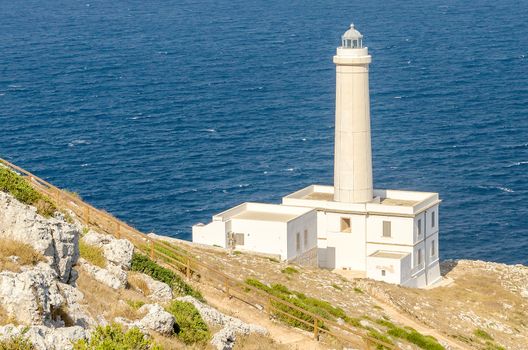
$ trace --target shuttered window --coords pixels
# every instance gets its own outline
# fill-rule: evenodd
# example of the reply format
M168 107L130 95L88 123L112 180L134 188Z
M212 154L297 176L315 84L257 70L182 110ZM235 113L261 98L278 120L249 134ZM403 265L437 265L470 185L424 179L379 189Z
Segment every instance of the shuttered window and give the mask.
M391 237L391 222L389 221L383 221L383 237Z

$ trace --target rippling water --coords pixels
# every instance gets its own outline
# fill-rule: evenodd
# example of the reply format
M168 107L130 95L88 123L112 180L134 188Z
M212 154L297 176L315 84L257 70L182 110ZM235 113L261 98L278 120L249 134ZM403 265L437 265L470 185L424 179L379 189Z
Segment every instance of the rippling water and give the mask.
M441 254L443 258L472 258L528 264L528 52L527 3L515 0L448 1L239 1L107 1L0 1L0 155L61 186L79 192L86 200L113 213L141 229L188 239L192 223L209 220L212 214L244 201L279 201L281 196L313 183L332 183L333 130L335 77L332 57L340 36L352 20L363 33L374 60L370 68L375 186L379 188L411 189L440 192L443 200L441 215Z

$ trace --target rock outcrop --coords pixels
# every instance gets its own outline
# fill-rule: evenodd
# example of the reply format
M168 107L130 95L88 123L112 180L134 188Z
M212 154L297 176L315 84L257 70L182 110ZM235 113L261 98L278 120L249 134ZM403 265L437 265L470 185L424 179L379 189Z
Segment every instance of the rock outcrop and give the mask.
M6 326L0 326L0 339L7 339L13 337L22 336L28 339L36 349L42 350L57 349L71 349L73 343L81 339L85 339L89 336L86 330L79 326L60 328L56 328L56 329L43 326L29 326L31 327L8 325Z
M121 239L117 239L109 235L100 234L91 230L81 238L87 244L101 248L107 263L105 268L103 268L89 264L86 260L80 259L79 263L85 271L98 281L114 289L118 289L126 287L127 283L127 270L130 269L134 247L128 240Z
M116 318L115 321L130 328L136 327L145 333L149 331L153 331L163 335L172 335L174 331L175 318L171 314L167 312L158 304L145 304L137 311L140 313L147 313L141 320L133 321L120 317Z
M172 288L168 284L155 280L149 276L144 274L140 274L136 276L144 281L149 289L149 293L148 298L154 301L161 302L167 302L173 299L173 295Z
M258 325L246 323L239 319L226 315L190 296L185 296L176 299L178 300L188 302L194 305L204 320L208 323L216 325L223 326L223 328L213 336L211 343L217 350L231 350L234 346L237 334L246 335L253 333L264 335L268 335L268 330L265 328Z
M50 266L55 270L60 280L66 284L70 279L73 264L75 264L78 258L78 239L80 232L76 226L65 221L63 214L57 213L55 217L45 218L38 214L36 208L22 203L18 201L10 195L0 191L0 238L12 239L30 244L34 249L43 255L48 258Z

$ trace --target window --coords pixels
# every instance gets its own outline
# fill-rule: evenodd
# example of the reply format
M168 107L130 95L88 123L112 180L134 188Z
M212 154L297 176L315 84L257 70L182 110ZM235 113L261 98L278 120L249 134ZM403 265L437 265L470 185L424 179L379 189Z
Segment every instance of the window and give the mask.
M300 239L301 239L299 231L297 234L296 232L296 251L299 252L300 252L301 248L301 244Z
M417 223L418 233L418 235L421 235L422 233L422 221L420 218Z
M238 245L244 245L244 234L242 233L236 233L235 236L235 244Z
M417 265L421 265L422 261L422 249L418 249L417 260Z
M435 242L436 241L432 240L431 245L431 255L432 257L435 256L436 251Z
M340 221L340 228L341 232L351 232L351 219L349 218L342 217Z
M383 221L383 237L391 237L391 222L389 221Z
M381 270L381 274L382 276L386 276L386 271L385 270Z
M304 230L304 244L305 250L308 246L308 230Z
M436 215L434 214L437 214L433 211L431 214L431 225L434 229L436 222Z

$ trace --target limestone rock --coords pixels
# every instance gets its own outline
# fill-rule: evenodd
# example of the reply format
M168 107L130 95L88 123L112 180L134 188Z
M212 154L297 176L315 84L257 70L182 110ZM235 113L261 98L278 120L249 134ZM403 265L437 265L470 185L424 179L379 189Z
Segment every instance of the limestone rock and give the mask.
M70 276L72 265L77 261L78 255L78 239L80 232L76 226L66 222L62 214L57 213L55 217L45 218L38 214L35 207L23 204L10 195L0 191L0 238L5 238L20 241L29 244L40 253L48 258L50 266L56 271L59 277L62 282L68 282Z
M92 230L91 230L83 237L83 241L89 244L101 247L103 250L104 256L107 261L124 269L130 269L134 247L132 243L127 240L114 238L113 236L100 234Z
M114 289L120 289L125 287L127 283L127 273L117 266L109 265L104 269L90 264L85 260L81 258L79 261L80 266L91 276L96 280Z
M63 349L73 349L72 343L73 343L81 339L87 339L88 335L86 331L81 327L78 326L62 328L50 328L43 326L31 326L31 327L7 325L0 327L0 339L5 339L21 335L29 340L34 346L36 350Z
M173 316L169 313L164 310L160 305L156 304L145 304L138 310L140 313L147 312L146 316L143 317L140 321L140 323L143 327L164 335L171 335L174 331L174 326L175 320Z
M44 324L51 324L52 320L51 313L55 310L62 306L65 300L61 294L56 280L57 276L55 271L45 264L41 263L35 268L25 270L19 273L9 272L5 271L0 273L0 305L11 315L15 317L21 323L41 325Z
M168 284L155 280L149 276L144 274L138 274L137 276L143 280L147 285L150 292L148 298L158 302L167 302L172 300L173 296L172 289Z
M60 283L58 284L61 294L65 300L65 307L67 311L68 316L72 322L73 321L74 325L80 326L86 329L97 324L95 320L83 310L83 308L80 303L84 298L83 293L69 284L64 284Z
M218 350L232 350L235 344L236 340L236 332L233 328L229 327L225 327L221 329L221 330L214 334L210 343Z
M163 335L169 335L173 334L175 321L174 317L163 309L159 304L145 304L138 311L146 314L141 320L131 321L121 317L115 318L114 321L123 325L129 328L133 328L136 327L146 334L151 330Z

